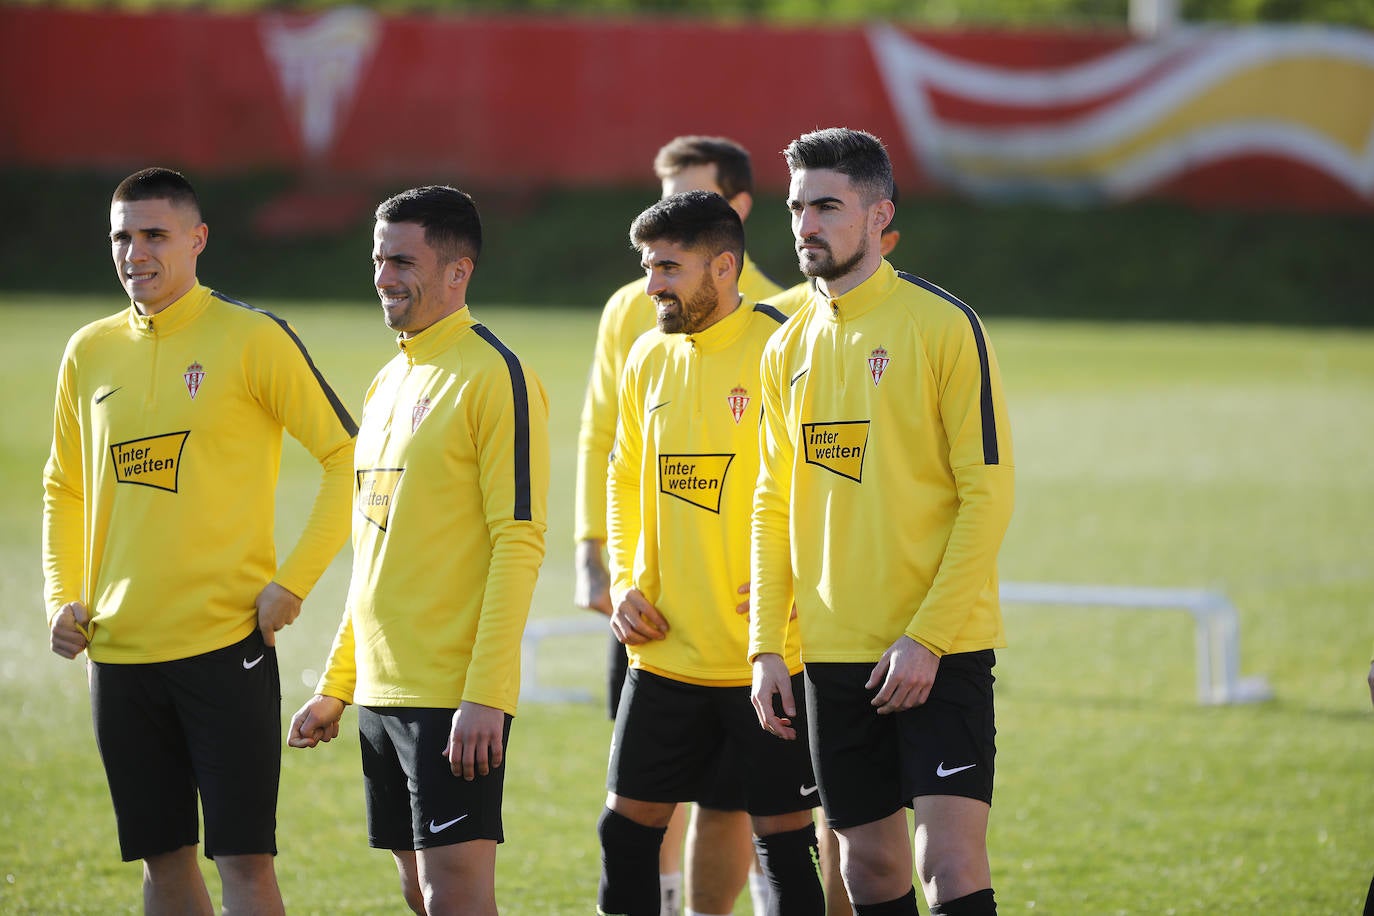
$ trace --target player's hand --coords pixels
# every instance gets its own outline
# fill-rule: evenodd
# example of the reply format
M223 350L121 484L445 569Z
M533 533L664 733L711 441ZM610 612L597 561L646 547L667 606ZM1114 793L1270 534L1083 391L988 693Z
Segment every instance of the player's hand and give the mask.
M274 582L269 582L267 586L260 592L255 601L258 617L259 627L266 645L275 647L275 633L293 622L300 614L302 599Z
M797 734L792 725L796 712L796 704L791 685L791 678L784 659L776 653L764 653L757 656L753 665L753 679L751 691L751 700L761 727L766 731L786 740L794 740Z
M337 698L317 694L307 701L293 717L290 724L288 734L288 746L296 748L312 748L321 742L328 742L339 735L340 727L340 720L346 704Z
M665 639L669 629L668 620L643 595L638 589L631 589L614 609L610 621L611 630L621 643L627 645L638 645L654 640Z
M449 760L452 774L471 782L478 775L484 776L503 764L504 712L500 709L464 700L454 713L449 740L442 754Z
M871 702L879 714L889 714L922 705L927 699L938 669L939 657L917 641L903 635L887 649L873 669L865 687L869 689L880 688Z
M72 659L88 647L91 631L88 627L90 615L85 606L79 602L71 602L64 605L52 619L50 627L51 632L50 643L53 652L65 658Z
M575 554L574 604L580 608L597 611L608 616L612 614L612 604L609 589L609 574L602 556L602 541L585 538L577 543Z

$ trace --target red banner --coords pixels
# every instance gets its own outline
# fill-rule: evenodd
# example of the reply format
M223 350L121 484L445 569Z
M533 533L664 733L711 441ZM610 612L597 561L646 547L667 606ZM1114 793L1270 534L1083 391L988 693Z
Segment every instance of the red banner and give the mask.
M786 171L779 152L798 133L839 124L870 130L888 142L903 190L946 188L974 195L1100 202L1160 194L1220 204L1355 210L1374 210L1374 36L1339 30L1185 30L1163 41L1137 42L1124 34L980 34L912 32L888 28L798 28L677 21L381 16L357 7L317 15L176 13L146 16L0 7L0 167L131 168L158 162L202 175L268 168L328 176L496 186L645 183L656 148L678 133L732 136L753 151L758 185L771 191L786 188Z

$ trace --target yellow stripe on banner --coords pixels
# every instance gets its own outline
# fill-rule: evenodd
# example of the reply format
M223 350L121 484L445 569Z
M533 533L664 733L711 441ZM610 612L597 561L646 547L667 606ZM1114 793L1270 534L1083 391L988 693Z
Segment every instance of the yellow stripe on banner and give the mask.
M1016 159L995 155L971 155L945 150L948 160L967 173L990 177L1026 175L1067 178L1104 174L1148 151L1203 128L1260 121L1275 124L1289 124L1322 135L1357 158L1363 156L1374 126L1374 66L1326 57L1304 57L1271 62L1234 75L1176 106L1157 122L1140 124L1136 130L1106 145L1071 154ZM1132 104L1129 97L1119 104Z

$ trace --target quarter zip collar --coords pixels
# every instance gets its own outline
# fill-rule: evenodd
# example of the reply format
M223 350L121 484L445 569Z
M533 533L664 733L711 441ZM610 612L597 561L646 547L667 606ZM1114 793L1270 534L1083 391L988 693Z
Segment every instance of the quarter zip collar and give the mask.
M694 347L701 353L709 353L721 351L728 347L744 333L749 323L749 315L753 310L753 303L746 301L741 294L741 302L734 311L702 331L691 334L683 335L687 344Z
M411 364L430 361L446 350L476 323L466 305L456 311L444 317L419 333L408 337L397 336L398 348Z
M813 296L827 304L826 311L832 320L852 320L866 314L888 298L899 281L895 268L884 258L875 272L868 278L851 290L838 297L827 298L822 295L817 287L813 287Z
M160 336L171 334L189 325L206 309L213 291L197 282L187 293L154 315L144 315L132 301L129 308L129 326L136 331L150 334L155 329Z

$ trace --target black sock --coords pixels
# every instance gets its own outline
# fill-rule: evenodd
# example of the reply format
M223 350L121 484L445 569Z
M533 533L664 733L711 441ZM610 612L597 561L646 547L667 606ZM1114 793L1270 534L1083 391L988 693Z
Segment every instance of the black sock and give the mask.
M825 901L819 873L819 859L815 826L808 824L800 829L754 838L754 844L762 869L770 884L771 892L766 916L822 916L825 912Z
M931 906L931 916L996 916L996 904L993 890L989 888L953 900L945 901Z
M658 857L666 828L655 828L641 825L606 807L598 820L598 832L601 842L601 875L598 896L598 912L610 916L658 916L660 908L659 872Z
M855 916L918 916L919 912L914 886L903 896L886 902L873 904L854 904L854 910Z

